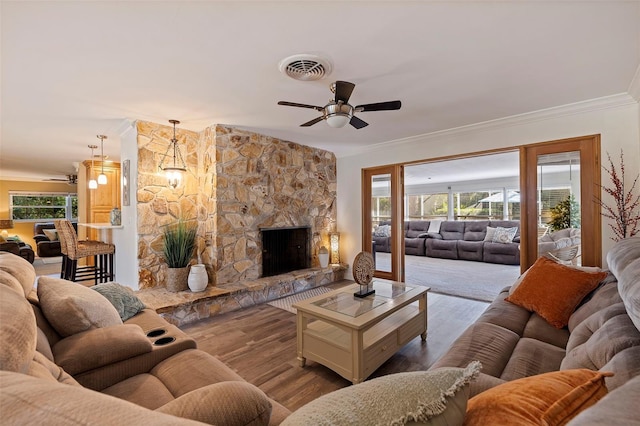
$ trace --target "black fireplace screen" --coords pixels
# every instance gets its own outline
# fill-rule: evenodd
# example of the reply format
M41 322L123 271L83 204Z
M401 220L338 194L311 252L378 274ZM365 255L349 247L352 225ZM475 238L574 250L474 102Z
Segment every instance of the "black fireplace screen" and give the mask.
M266 277L281 274L295 270L309 268L311 263L310 248L310 227L289 227L285 228L261 228L262 238L262 276Z

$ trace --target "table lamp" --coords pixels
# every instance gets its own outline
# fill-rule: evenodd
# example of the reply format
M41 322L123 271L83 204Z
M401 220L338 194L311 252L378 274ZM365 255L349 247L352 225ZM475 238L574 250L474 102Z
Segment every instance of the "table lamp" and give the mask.
M0 222L0 228L1 230L0 235L5 238L9 236L8 235L7 229L12 229L13 227L13 220L9 219L1 219Z

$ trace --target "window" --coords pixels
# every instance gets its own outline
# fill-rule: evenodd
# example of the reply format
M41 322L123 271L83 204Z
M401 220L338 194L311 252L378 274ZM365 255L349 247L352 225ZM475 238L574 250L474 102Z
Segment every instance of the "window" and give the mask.
M407 220L420 220L447 219L448 209L448 193L437 193L435 194L407 195L406 199L407 205L405 209L407 216Z
M77 220L78 214L78 202L76 193L41 193L9 192L11 218L16 221L34 221L60 219Z

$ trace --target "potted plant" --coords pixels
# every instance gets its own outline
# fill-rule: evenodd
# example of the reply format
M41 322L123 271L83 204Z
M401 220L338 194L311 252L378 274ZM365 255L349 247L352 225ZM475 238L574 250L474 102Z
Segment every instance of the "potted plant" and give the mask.
M177 223L171 224L164 227L163 234L163 253L165 261L168 267L167 278L167 290L174 292L187 290L189 266L195 247L196 241L197 227L196 223L180 219Z

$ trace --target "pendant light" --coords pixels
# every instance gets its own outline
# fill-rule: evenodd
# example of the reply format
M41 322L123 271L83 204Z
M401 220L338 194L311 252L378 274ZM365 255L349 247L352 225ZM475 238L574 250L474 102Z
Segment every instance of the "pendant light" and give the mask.
M91 179L88 182L88 188L91 189L97 189L98 185L97 181L93 178L94 172L94 149L98 148L98 146L96 145L88 145L88 146L91 150L91 168L90 175Z
M181 185L182 181L182 174L187 171L185 163L177 144L178 141L176 137L176 125L181 122L177 120L169 120L169 122L173 124L173 137L160 163L159 168L165 172L168 187L175 189ZM172 158L167 159L171 150L172 150Z
M97 135L97 136L101 141L101 158L102 162L101 167L101 172L99 176L98 175L97 183L101 185L103 185L107 184L107 177L104 173L104 160L103 141L108 137L104 135Z

